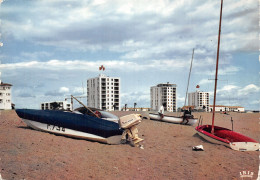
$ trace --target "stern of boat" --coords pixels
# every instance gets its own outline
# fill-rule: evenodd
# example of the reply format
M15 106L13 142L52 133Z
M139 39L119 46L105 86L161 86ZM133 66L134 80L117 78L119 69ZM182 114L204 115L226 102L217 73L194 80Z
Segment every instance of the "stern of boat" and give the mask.
M138 137L138 131L137 126L140 122L141 124L142 116L139 114L131 114L129 115L124 116L119 119L119 124L122 129L124 129L124 131L122 137L122 141L130 141L134 146L138 146L140 144L138 143L144 140Z

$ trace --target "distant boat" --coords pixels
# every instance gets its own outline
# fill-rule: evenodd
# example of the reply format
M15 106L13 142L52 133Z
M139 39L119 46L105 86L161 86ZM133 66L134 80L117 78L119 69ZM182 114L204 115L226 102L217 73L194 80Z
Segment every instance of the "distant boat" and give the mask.
M213 143L220 144L227 146L235 150L244 151L252 151L259 150L259 143L255 140L246 136L223 127L215 126L214 127L215 109L216 96L217 84L218 72L219 52L220 42L221 26L222 12L223 0L221 0L220 17L219 25L218 44L217 52L216 69L215 79L214 100L213 104L212 121L212 125L198 125L195 129L201 137L202 137L208 141Z
M97 112L100 114L95 114L90 108L85 107L83 108L79 108L75 111L72 112L56 110L45 110L23 109L16 109L17 114L27 125L33 129L51 133L84 139L110 144L119 144L128 140L135 145L144 139L138 138L138 131L136 125L140 123L142 119L140 114L132 114L124 116L119 118L118 122L114 122L116 118L109 113L101 112ZM92 112L92 116L85 112L88 111ZM87 111L84 111L84 108L87 108ZM104 116L105 114L110 116L106 117ZM102 115L105 119L100 118Z
M163 119L159 114L153 113L149 113L149 116L151 120L155 120L167 122L172 123L178 124L193 125L197 123L198 119L193 117L193 115L187 116L186 114L186 117L175 116L163 115Z
M157 120L171 123L187 125L193 125L197 123L198 119L194 117L191 113L191 110L184 110L183 116L174 116L164 115L162 116L157 113L149 113L149 118L152 120ZM194 48L193 50L191 62L189 74L187 86L185 102L184 106L186 105L186 101L188 90L190 77L192 66L193 59L194 53Z

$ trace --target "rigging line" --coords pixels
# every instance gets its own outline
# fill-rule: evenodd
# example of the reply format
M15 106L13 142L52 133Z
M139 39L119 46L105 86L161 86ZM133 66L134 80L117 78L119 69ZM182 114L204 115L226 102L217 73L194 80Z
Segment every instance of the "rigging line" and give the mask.
M194 47L193 50L191 62L189 74L187 86L186 92L185 101L184 108L186 105L186 103L188 91L189 86L190 78L192 67L193 60L194 54Z

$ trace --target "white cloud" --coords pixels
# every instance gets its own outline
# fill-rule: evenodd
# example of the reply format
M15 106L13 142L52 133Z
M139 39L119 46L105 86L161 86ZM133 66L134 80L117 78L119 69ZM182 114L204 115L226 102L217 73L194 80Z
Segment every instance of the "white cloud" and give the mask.
M60 87L59 92L62 93L68 93L69 92L69 88L65 87Z
M114 70L127 71L140 71L145 70L158 69L167 71L171 71L173 69L184 68L186 67L186 63L185 61L177 60L154 60L143 62L118 61L114 60L115 61L90 61L72 60L68 61L58 60L48 60L50 61L44 62L34 61L2 64L0 65L0 69L25 69L23 68L32 69L37 69L60 70L84 70L93 72L97 72L98 71L98 67L102 64L106 67L106 69Z
M137 102L137 106L135 107L146 107L144 108L150 107L150 91L132 91L134 92L122 93L121 94L121 100L122 98L121 102L124 103L120 105L123 107L126 103L128 107L133 107L135 102L136 104Z
M253 93L257 93L260 92L260 87L257 86L253 84L250 84L248 85L243 88L238 90L238 95L242 95L245 96Z
M212 81L208 79L203 79L201 80L200 80L198 84L201 85L212 83Z
M117 52L125 49L126 54L125 58L129 57L138 58L146 57L151 53L163 53L171 51L182 53L194 47L198 44L203 46L197 53L205 53L211 51L216 51L211 49L211 40L217 41L217 29L220 3L212 1L203 2L181 0L177 1L159 1L155 0L135 1L130 0L124 1L113 0L109 1L90 1L84 0L76 2L72 1L63 2L55 0L53 2L49 1L37 1L33 2L29 1L20 6L7 6L2 9L4 15L16 15L15 11L24 16L18 18L7 19L3 18L3 31L6 35L10 35L20 40L27 40L35 43L68 49L89 50L99 50L109 49ZM251 33L255 18L253 11L256 5L254 1L245 1L233 1L225 4L224 15L228 20L223 19L223 36L222 51L230 51L247 48L245 45L252 43L257 44L253 40L257 31ZM149 44L148 49L146 45L132 51L132 47L123 47L127 41L140 42L145 42L145 44ZM234 20L230 25L232 15ZM240 12L244 15L238 16ZM242 23L244 28L240 29ZM251 46L255 50L255 45ZM254 19L249 22L248 19Z
M229 91L229 92L234 90L238 90L240 88L238 86L232 85L225 85L224 87L218 90L218 92L222 91L226 92Z

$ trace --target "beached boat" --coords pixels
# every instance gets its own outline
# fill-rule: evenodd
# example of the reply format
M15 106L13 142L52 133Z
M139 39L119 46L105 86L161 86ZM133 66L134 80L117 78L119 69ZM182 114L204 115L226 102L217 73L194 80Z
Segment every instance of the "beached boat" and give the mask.
M235 150L242 151L252 151L259 150L259 143L255 140L246 136L223 127L216 126L214 125L215 113L216 92L217 88L218 71L219 53L220 42L221 26L222 14L223 0L221 0L220 17L219 25L218 44L217 52L216 69L215 78L214 99L213 104L212 121L212 125L198 125L195 129L201 137L212 143L221 144L229 147Z
M163 115L163 119L159 114L153 113L149 113L149 117L151 120L155 120L167 122L172 123L178 124L193 125L197 123L198 119L193 117L193 115L189 115L189 116L186 115L185 117L181 116L175 116Z
M44 110L22 109L16 109L17 115L30 127L36 130L38 130L52 133L62 135L78 138L90 140L110 144L121 144L122 140L126 140L126 134L125 132L129 133L129 129L136 129L136 125L141 122L141 115L133 114L126 116L120 118L119 123L117 123L100 118L77 112L71 112L51 110ZM134 138L130 139L136 143L141 141L137 134L131 134L131 130L129 136Z

